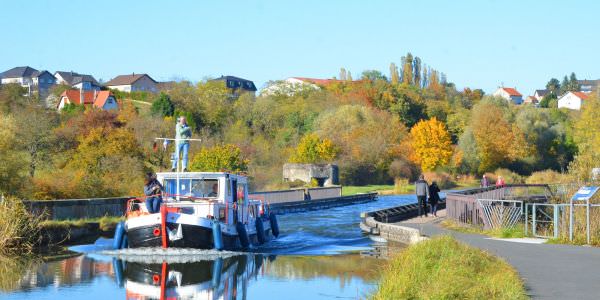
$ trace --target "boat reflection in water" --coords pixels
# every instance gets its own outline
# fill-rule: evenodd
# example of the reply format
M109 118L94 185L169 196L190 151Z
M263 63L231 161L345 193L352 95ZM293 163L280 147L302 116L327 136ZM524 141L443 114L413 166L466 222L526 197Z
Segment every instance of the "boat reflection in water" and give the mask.
M249 281L253 276L257 275L265 259L263 255L252 255L248 254L212 260L181 263L170 263L166 262L158 263L147 263L117 259L113 259L113 267L117 284L124 287L126 291L126 299L237 299L238 295L246 295Z

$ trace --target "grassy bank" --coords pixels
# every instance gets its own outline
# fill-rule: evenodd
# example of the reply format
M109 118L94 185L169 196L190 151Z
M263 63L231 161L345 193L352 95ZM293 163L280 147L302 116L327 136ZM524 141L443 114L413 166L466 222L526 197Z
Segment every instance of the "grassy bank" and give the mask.
M481 250L465 245L448 236L434 238L409 247L391 260L384 272L377 290L371 298L375 299L527 299L523 283L514 269L504 261Z
M443 227L452 230L465 233L480 234L500 238L522 238L526 237L523 226L524 225L520 224L511 228L505 228L493 230L486 230L476 227L468 226L464 226L459 224L452 220L448 219L441 223Z
M394 185L367 185L365 186L343 186L342 190L342 194L343 196L359 194L360 193L381 192L390 191L394 190Z

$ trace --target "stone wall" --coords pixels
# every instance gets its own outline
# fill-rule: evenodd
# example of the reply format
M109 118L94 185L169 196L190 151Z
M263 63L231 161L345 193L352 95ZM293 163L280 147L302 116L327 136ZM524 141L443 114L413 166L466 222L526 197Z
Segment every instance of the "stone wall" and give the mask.
M322 186L326 186L339 185L339 173L338 166L333 164L298 164L288 163L283 165L283 179L286 181L294 181L299 180L306 183L310 183L312 179L316 179Z

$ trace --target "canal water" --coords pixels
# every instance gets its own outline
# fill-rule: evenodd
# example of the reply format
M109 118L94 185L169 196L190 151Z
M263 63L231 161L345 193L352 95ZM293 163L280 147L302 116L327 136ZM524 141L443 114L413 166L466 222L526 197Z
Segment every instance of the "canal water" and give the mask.
M169 250L165 253L157 249L126 251L110 251L111 240L101 239L94 244L71 247L68 257L40 260L5 258L0 257L0 299L84 299L88 300L105 299L351 299L366 298L375 288L382 267L389 252L397 251L396 246L377 243L361 233L359 226L361 212L415 202L415 196L400 195L396 196L382 196L373 202L323 210L295 213L278 216L281 234L279 238L249 253L221 252L210 250Z

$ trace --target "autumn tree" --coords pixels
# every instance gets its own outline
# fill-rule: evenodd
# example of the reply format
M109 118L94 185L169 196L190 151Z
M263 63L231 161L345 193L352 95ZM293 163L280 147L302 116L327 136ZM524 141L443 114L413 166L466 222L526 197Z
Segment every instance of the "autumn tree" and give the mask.
M600 101L596 95L587 98L582 108L582 112L579 118L574 121L574 132L573 137L578 149L578 153L574 160L570 163L568 168L570 173L577 179L583 181L589 180L592 169L598 167L598 161L600 161L600 149L598 146L600 142Z
M505 117L505 112L499 107L493 103L489 102L483 102L473 107L471 127L472 132L477 149L477 154L480 162L478 171L481 173L494 170L503 165L514 161L527 154L529 150L522 133L516 126L512 126Z
M410 85L414 83L413 61L413 57L411 53L410 52L405 56L403 56L401 60L402 62L402 82Z
M338 150L330 139L326 138L321 140L318 135L312 133L304 136L300 141L290 158L290 162L297 163L315 163L330 162L335 159L338 153Z
M395 63L390 63L390 77L391 83L395 84L399 82L400 77L399 74L398 69Z
M244 172L248 170L249 160L243 157L241 149L237 146L232 144L226 144L222 145L217 145L208 148L206 147L202 148L193 158L190 166L192 171L217 172L221 171L238 172Z
M439 167L447 165L453 153L450 135L445 125L434 117L429 120L422 120L410 129L411 146L414 154L413 160L420 165L423 171L431 171Z

